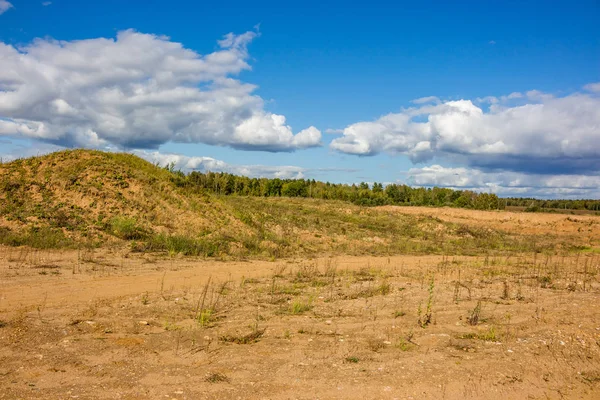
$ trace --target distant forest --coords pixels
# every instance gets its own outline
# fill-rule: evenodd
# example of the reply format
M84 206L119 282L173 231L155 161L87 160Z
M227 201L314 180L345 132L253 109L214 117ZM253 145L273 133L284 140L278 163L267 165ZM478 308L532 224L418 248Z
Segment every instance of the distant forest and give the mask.
M364 206L398 205L417 206L445 206L483 210L503 209L507 207L525 207L525 211L542 211L546 209L559 209L600 211L600 200L543 200L531 198L500 198L495 194L435 187L431 188L411 187L406 185L390 184L384 187L382 183L338 184L307 179L252 178L225 173L217 173L211 172L203 173L195 171L185 174L180 171L175 171L173 165L164 167L173 173L173 180L178 186L197 191L205 191L221 195L232 195L266 197L298 197L322 199L341 200Z

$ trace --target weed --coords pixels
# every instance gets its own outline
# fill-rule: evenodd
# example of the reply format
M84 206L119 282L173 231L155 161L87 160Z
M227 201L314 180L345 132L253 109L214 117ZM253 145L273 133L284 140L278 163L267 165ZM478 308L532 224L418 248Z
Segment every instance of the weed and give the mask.
M211 282L212 277L210 275L204 287L201 295L198 299L194 313L196 321L203 327L207 327L210 323L216 310L216 307L221 294L225 288L224 284L218 292L217 290L216 298L213 298L214 292L212 294L210 299L207 298Z
M385 280L378 286L377 291L377 293L384 296L390 293L391 289L391 285L386 281Z
M374 286L369 285L368 287L346 296L347 299L367 298L372 297L378 295L386 295L390 293L391 289L391 285L387 281L383 281L380 285Z
M464 334L459 337L462 339L476 339L486 341L494 341L492 342L498 341L500 337L495 327L491 326L492 327L489 327L487 331L476 333L470 333Z
M481 314L482 305L481 300L479 300L476 305L474 309L472 310L467 318L467 321L469 324L474 326L478 324L480 320Z
M589 383L597 384L596 383L600 382L600 372L596 371L582 371L581 374L581 379Z
M376 352L380 351L381 349L385 347L384 343L379 339L369 339L367 342L368 346L371 351Z
M542 277L538 277L538 281L541 287L544 288L550 287L552 283L552 278L549 276L540 276Z
M228 335L224 335L220 337L220 341L239 344L249 344L253 343L258 342L265 332L266 328L262 329L256 329L252 332L246 335L238 336Z
M425 311L424 314L420 303L417 311L418 317L418 325L422 328L424 328L432 322L432 312L434 291L435 285L434 276L432 276L429 285L428 289L428 293L429 293Z
M360 361L358 357L354 356L349 356L345 358L345 361L349 363L358 363Z
M167 331L178 331L183 329L182 327L174 323L169 322L167 321L164 326L164 329Z
M503 292L501 297L502 298L500 299L507 300L510 298L509 287L508 281L504 280L503 283Z
M148 305L150 301L149 300L149 296L148 292L145 292L142 296L142 297L141 301L143 305Z
M211 309L204 309L202 310L201 310L197 318L197 321L200 326L205 327L209 325L212 320L213 312L215 312Z
M490 341L496 341L500 338L494 326L491 326L487 331L483 333L478 335L479 340Z
M353 273L354 277L355 280L360 282L367 281L374 281L375 279L375 273L368 268L361 268L360 270L356 271Z
M216 372L214 373L210 373L205 379L206 382L213 383L229 383L230 379L225 375L221 373Z
M297 299L293 301L290 307L290 310L291 314L297 315L312 310L313 306L312 303L312 298L307 299L309 300L303 300Z
M402 351L409 351L413 349L414 348L414 344L410 343L410 342L403 338L401 338L395 343L395 347Z

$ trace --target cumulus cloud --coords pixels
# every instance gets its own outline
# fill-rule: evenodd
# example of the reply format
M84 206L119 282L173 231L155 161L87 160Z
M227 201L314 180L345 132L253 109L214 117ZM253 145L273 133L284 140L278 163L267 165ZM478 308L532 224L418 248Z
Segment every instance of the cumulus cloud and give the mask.
M487 97L480 98L480 97L475 100L478 103L483 103L496 104L500 101L497 97L493 96L485 96Z
M389 114L370 122L358 122L345 128L342 136L331 141L331 148L340 152L359 155L373 155L383 152L405 154L414 162L422 162L438 157L481 168L543 173L579 173L587 171L600 171L600 113L600 97L593 93L575 93L562 97L556 97L537 91L529 91L525 95L516 92L500 98L486 99L491 105L487 111L479 107L469 100L447 101L437 105L427 105L405 109L398 113Z
M35 139L66 146L137 148L155 148L167 142L202 143L250 150L291 151L320 145L321 132L312 126L294 135L284 116L270 113L264 109L264 100L252 93L257 88L234 77L241 72L250 69L247 45L259 34L253 30L240 35L228 34L218 42L219 49L204 56L166 37L126 30L118 33L115 39L102 38L72 41L37 39L28 45L20 48L0 42L0 134Z
M14 6L9 2L5 0L0 0L0 16Z
M455 168L432 165L420 168L411 168L407 174L407 180L411 185L430 187L437 186L463 190L467 189L483 192L490 192L505 196L548 197L575 198L598 198L600 194L600 175L565 174L561 175L529 174L508 171L494 172L487 172L479 169L467 168Z
M600 93L600 82L595 82L597 83L591 83L584 86L584 90L590 91L591 92Z
M168 153L163 153L156 151L138 151L133 151L133 153L153 163L157 163L162 166L174 164L175 168L187 172L192 171L209 172L224 172L251 177L259 177L289 179L302 179L307 169L295 166L276 166L254 165L241 165L231 164L210 157L186 156L178 154Z

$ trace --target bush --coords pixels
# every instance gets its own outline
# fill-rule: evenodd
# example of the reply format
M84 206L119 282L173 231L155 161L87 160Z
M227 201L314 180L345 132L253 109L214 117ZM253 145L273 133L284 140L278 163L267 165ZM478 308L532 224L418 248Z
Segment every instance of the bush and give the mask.
M0 228L0 244L3 244L11 246L29 246L35 248L42 249L61 248L70 246L73 242L65 236L62 230L45 227L31 227L30 229L21 231L14 232L7 228Z
M147 230L140 225L138 223L134 218L124 217L115 217L110 220L109 227L110 233L119 238L126 240L136 240L145 239L148 235Z

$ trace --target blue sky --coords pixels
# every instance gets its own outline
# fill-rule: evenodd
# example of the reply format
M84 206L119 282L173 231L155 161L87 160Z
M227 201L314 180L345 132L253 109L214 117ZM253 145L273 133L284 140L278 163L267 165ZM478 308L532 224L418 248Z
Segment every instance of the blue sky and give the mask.
M346 2L264 2L118 1L89 2L57 0L51 2L0 0L0 37L8 62L0 61L0 154L7 158L34 154L65 146L134 151L152 160L174 160L183 168L218 169L264 176L307 177L338 182L378 181L454 187L497 192L501 195L533 195L541 197L599 197L600 180L600 99L600 29L597 23L600 7L597 1L516 2L386 2L370 1L355 5ZM162 95L179 93L172 102L151 105L147 115L138 110L115 108L133 100L132 88L155 80L160 88L147 84L145 95L155 89ZM201 78L190 79L183 70L177 80L161 81L172 65L183 65L189 56L168 46L178 43L205 63L194 67ZM101 76L83 63L64 62L77 52L102 69L102 77L81 85L64 85L82 74ZM147 55L164 46L155 58L123 61L118 52L132 53L126 45ZM102 37L121 45L103 59L93 57L113 44L92 42ZM121 97L113 103L99 103L95 99L117 87ZM217 42L232 31L241 41L223 46ZM137 69L143 72L120 76L117 71ZM158 69L147 68L170 58L176 64L165 63ZM226 62L212 60L209 55L218 53ZM182 94L191 86L198 88L197 93ZM437 98L416 103L412 100L432 96ZM285 122L271 120L273 115L285 117Z

